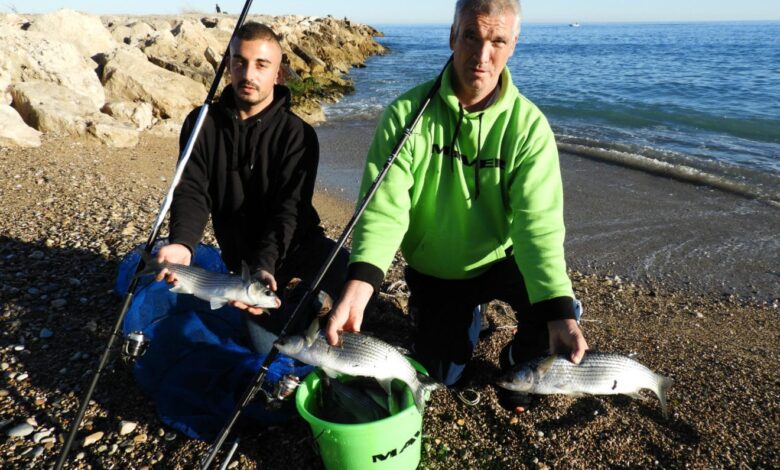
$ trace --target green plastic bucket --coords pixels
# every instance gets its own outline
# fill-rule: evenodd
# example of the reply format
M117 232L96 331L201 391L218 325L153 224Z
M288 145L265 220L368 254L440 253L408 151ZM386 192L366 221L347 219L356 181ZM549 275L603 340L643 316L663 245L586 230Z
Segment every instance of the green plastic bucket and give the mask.
M404 407L399 413L374 422L355 424L344 424L325 421L315 416L316 407L314 398L319 386L320 378L316 371L309 374L298 388L296 394L296 405L299 413L309 424L318 446L324 466L329 470L397 470L417 468L421 459L422 417L415 406L412 394L408 387L404 386L406 396L402 400ZM413 359L408 360L419 372L426 373L425 369Z

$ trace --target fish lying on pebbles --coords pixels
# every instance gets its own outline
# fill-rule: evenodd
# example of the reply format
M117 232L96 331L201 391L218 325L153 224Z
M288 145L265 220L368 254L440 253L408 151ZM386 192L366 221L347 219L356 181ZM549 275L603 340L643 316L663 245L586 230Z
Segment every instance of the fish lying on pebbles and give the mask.
M533 394L604 395L621 394L640 399L639 390L646 389L653 391L660 400L664 417L668 416L667 403L667 393L673 382L670 378L657 374L638 362L628 357L610 353L587 352L579 364L574 364L561 354L536 359L516 366L497 381L497 385L508 390Z

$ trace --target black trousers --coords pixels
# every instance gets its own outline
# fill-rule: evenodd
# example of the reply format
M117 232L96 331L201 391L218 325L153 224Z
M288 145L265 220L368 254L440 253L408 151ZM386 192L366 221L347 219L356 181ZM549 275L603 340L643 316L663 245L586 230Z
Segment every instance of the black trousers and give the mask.
M548 354L549 339L546 321L531 314L531 306L523 278L513 257L509 256L490 267L486 272L472 279L462 280L446 280L426 275L407 267L405 275L410 292L409 307L417 326L414 342L415 357L428 371L431 376L447 385L452 385L460 379L478 341L481 313L477 306L497 299L506 302L513 308L517 322L517 332L512 341L512 355L515 363Z
M296 306L334 248L337 243L319 232L307 240L285 258L280 268L275 274L279 295L283 294L287 285L295 278L303 280L287 296L282 298L282 307L262 315L245 314L245 322L254 350L267 355L273 342L287 322ZM322 280L318 289L328 294L334 302L338 300L342 288L346 280L347 266L350 254L342 247ZM291 324L286 333L298 333L307 327L317 313L314 303L304 306L304 311L299 314L295 324ZM316 294L311 300L317 301Z

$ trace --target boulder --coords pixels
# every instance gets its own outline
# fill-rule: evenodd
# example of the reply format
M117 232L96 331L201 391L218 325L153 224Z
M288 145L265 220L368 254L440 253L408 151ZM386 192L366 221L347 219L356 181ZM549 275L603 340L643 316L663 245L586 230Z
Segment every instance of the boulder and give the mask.
M87 127L87 130L90 135L96 138L102 143L110 147L119 148L129 148L134 147L138 144L139 138L139 134L138 130L119 122L106 119L100 119L102 120L90 122Z
M136 47L144 43L159 34L158 32L147 23L139 21L135 21L128 24L116 25L110 29L112 36L116 42L125 44Z
M10 93L11 77L10 71L4 69L0 69L0 105L10 105L12 101L12 97Z
M67 9L63 9L53 12L34 17L27 31L41 33L53 40L72 42L85 57L91 57L98 53L107 53L115 49L118 45L109 32L104 26L99 17L90 15Z
M15 109L10 106L4 104L0 104L0 147L38 147L41 145L40 132L28 126Z
M144 58L124 49L118 49L116 53L104 58L103 73L102 79L106 92L112 101L144 101L153 105L155 117L163 119L172 118L182 121L190 111L201 103L206 96L206 88L200 83L196 82L191 79L164 69L153 64Z
M118 101L120 102L108 102L100 111L114 118L118 121L123 123L132 125L136 130L144 130L150 128L154 123L154 110L151 104L144 102Z
M62 86L49 82L37 80L28 82L12 84L11 91L14 106L26 123L42 132L52 132L67 135L85 135L88 122L100 114L99 109L87 98Z
M189 20L185 20L172 29L170 34L161 34L147 42L142 48L144 53L152 63L168 70L190 78L201 83L205 86L210 86L214 78L215 67L213 63L214 59L214 51L223 50L227 44L227 40L222 44L200 23Z
M168 138L179 137L182 125L182 121L178 121L173 119L168 119L166 120L160 120L153 125L147 132L149 134L156 137L163 137Z
M8 26L14 29L26 29L30 24L29 19L20 16L14 13L8 14L0 14L0 25Z
M325 71L327 64L313 53L313 52L298 44L291 44L292 51L304 61L312 74L321 73Z
M39 80L47 81L61 86L88 98L98 110L105 102L105 92L95 72L95 63L81 54L72 43L53 40L44 34L19 30L0 25L0 70L10 74L11 83Z

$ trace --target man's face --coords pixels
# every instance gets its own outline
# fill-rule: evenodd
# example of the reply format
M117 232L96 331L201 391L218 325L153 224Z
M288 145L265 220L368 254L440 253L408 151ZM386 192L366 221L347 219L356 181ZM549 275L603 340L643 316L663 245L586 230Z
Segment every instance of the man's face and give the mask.
M273 101L273 87L277 80L281 61L281 50L274 42L263 40L237 40L231 47L230 71L232 85L239 109L253 113L259 112Z
M454 53L453 65L456 77L455 90L460 98L481 100L493 91L504 67L514 51L517 38L514 30L516 17L511 11L498 14L476 14L465 11L460 18L458 32L451 28L450 47Z

